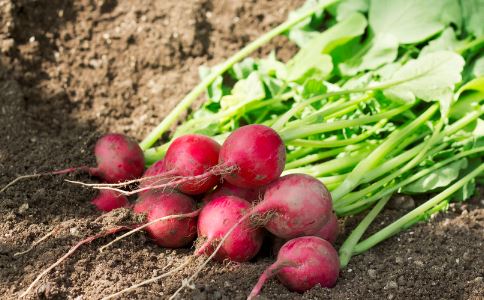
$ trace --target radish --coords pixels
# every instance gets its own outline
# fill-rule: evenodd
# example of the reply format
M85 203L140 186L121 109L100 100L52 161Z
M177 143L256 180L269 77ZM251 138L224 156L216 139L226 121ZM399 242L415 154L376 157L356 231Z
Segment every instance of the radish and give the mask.
M232 184L226 181L215 190L207 194L201 201L205 204L218 197L223 196L235 196L246 200L251 203L259 201L262 197L265 189L265 186L258 188L253 189L249 189L238 187Z
M147 193L143 194L133 208L134 213L146 213L148 223L160 218L168 216L190 213L196 211L196 202L187 196L176 192L169 193L158 191L152 191ZM166 220L157 222L144 228L155 243L161 246L169 248L177 248L186 246L195 239L197 230L196 223L196 216L186 218Z
M144 158L142 150L135 141L124 135L120 134L107 134L100 138L96 143L94 152L96 157L97 164L98 164L97 168L90 168L89 172L94 175L100 177L104 182L111 183L121 182L132 179L138 178L143 174L144 168Z
M246 221L236 228L234 226L245 214L251 207L249 202L240 198L233 196L220 196L207 203L201 210L198 221L198 235L202 242L201 246L195 251L195 255L205 254L209 255L214 252L214 249L220 240L234 227L233 231L228 236L214 256L217 261L221 261L228 259L232 261L243 262L247 261L254 257L259 251L263 241L263 231L259 228L255 228Z
M98 194L91 202L97 209L104 212L108 212L115 209L128 206L128 199L123 195L117 192L109 190L100 190Z
M264 225L267 230L279 238L289 239L301 236L314 235L329 219L332 212L332 204L331 195L324 185L317 179L308 175L302 174L291 174L282 177L270 184L265 191L264 198L260 203L253 208L251 214L260 215L273 213Z
M276 262L267 268L260 277L247 299L254 299L260 292L264 283L275 274L279 281L291 291L304 292L319 284L323 287L334 287L339 274L339 259L336 251L329 242L318 237L310 236L306 237L300 237L286 242L279 251Z
M202 181L196 178L190 181L190 177L205 174L217 165L220 149L220 145L209 137L196 134L190 134L176 138L168 149L164 161L166 170L171 171L174 175L187 178L185 182L177 184L177 188L184 193L189 194L200 194L211 190L217 183L219 179L217 175L209 173Z
M260 187L266 185L279 177L284 168L286 155L284 143L278 134L272 128L262 125L247 125L240 128L231 133L225 141L220 152L219 164L229 166L236 166L237 169L233 172L223 175L223 178L229 182L239 187L250 188Z
M22 179L38 177L46 175L54 175L65 174L78 171L83 171L100 178L103 182L112 183L123 182L140 177L144 170L144 156L142 151L138 144L128 137L121 134L106 134L99 139L95 146L94 152L98 166L96 167L89 167L85 166L68 168L54 171L20 176L13 180L0 190L0 193L4 191L10 186Z

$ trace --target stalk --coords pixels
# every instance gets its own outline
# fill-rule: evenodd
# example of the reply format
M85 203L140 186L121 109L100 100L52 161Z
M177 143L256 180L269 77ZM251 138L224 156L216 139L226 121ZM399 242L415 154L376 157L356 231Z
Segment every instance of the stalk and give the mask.
M381 120L390 118L400 114L411 108L415 104L407 104L381 113L369 116L348 120L339 120L331 122L325 123L308 125L303 127L293 128L282 130L280 133L282 139L287 142L288 141L300 138L303 138L311 135L323 133L341 129L350 127L354 127L380 121Z
M371 236L365 240L357 244L354 248L354 254L359 254L364 252L390 237L401 231L408 223L417 218L440 203L445 200L466 184L484 171L484 163L458 181L440 193L413 210L400 218L396 221Z
M452 157L437 163L426 169L421 170L407 178L391 186L385 188L375 194L364 199L358 201L352 204L341 207L335 207L336 212L340 215L347 215L363 206L370 204L383 197L394 192L403 187L419 179L444 166L464 157L481 152L484 152L484 147L477 148L462 152Z
M353 249L358 242L376 217L380 212L386 204L391 197L391 195L382 198L352 232L344 242L339 251L340 265L342 267L346 267L353 254Z
M231 68L234 64L239 62L268 42L275 37L281 34L302 21L311 16L318 11L328 6L338 2L340 0L328 0L298 17L291 20L288 20L263 35L243 48L227 60L219 67L214 70L205 78L190 92L182 99L156 128L140 143L140 147L144 150L146 150L152 146L179 118L182 113L186 111L189 107L206 89L216 78L224 73Z
M332 193L333 198L333 202L337 203L339 199L353 190L362 180L367 172L368 172L384 158L394 148L407 136L429 119L437 110L439 106L438 104L434 104L416 119L403 128L395 131L377 148L367 157L360 162L348 176L344 182Z

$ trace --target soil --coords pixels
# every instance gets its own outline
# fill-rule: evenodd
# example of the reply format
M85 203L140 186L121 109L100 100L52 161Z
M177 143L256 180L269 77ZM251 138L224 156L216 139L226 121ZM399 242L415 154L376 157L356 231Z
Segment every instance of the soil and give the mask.
M19 174L27 174L72 166L93 165L92 146L103 132L121 132L140 139L198 82L198 66L217 64L248 42L285 19L289 11L303 1L264 0L240 1L229 0L155 1L78 0L5 0L0 2L0 179L0 187ZM263 289L261 299L385 299L484 299L484 204L482 192L464 205L453 205L449 211L411 229L352 259L333 289L315 288L302 295L290 292L273 279ZM64 182L65 178L90 180L84 173L62 176L50 176L22 181L0 195L0 299L14 299L45 269L80 239L116 225L133 223L130 213L122 209L103 216L89 204L94 192ZM178 265L190 256L192 249L167 250L155 245L143 234L135 234L101 253L98 248L113 238L103 238L85 246L41 280L28 297L43 299L97 299L160 273L164 269ZM247 295L258 276L274 260L268 253L262 253L250 263L211 263L192 286L181 295L186 299L242 299ZM197 260L172 277L136 290L122 297L131 299L166 299L196 267ZM274 49L283 60L296 48L280 36L255 55L264 55ZM409 206L393 205L383 212L370 231L375 230L408 210ZM26 254L15 256L54 228L55 233ZM355 226L358 218L341 219L343 236Z

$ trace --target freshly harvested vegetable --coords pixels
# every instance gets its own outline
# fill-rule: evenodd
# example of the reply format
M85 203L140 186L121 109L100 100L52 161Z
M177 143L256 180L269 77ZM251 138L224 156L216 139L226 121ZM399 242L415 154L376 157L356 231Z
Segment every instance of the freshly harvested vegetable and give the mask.
M262 216L269 214L270 215L263 224L266 229L277 237L285 239L289 239L301 236L316 234L328 221L332 213L332 208L331 195L322 183L316 179L308 175L300 174L292 174L281 177L268 186L265 192L263 200L253 208L251 214Z
M176 138L170 146L164 159L165 169L172 175L186 180L182 183L177 183L176 188L187 194L201 194L210 190L216 185L220 178L215 174L206 174L217 165L219 159L220 145L209 137L197 134L191 134ZM202 179L196 177L204 174L208 175Z
M236 186L246 188L257 188L268 184L280 176L284 168L286 155L284 144L278 134L272 129L266 126L260 125L248 125L235 130L225 141L220 152L219 164L223 166L236 167L236 171L223 175L224 179Z
M147 168L142 177L140 181L139 187L141 190L148 186L153 185L160 184L158 183L164 182L164 177L163 175L167 172L166 167L164 161L165 160L159 160L148 168ZM140 192L140 195L144 193L150 192L149 190L145 190Z
M323 287L334 287L339 274L339 261L337 252L329 242L323 239L312 236L308 236L290 240L283 245L278 254L276 262L267 268L261 276L251 292L248 299L254 299L260 292L264 283L270 278L275 275L282 284L292 291L300 292L304 292L319 284Z
M192 213L197 210L195 201L189 197L180 193L172 192L150 191L142 195L133 208L134 212L140 214L146 214L146 222L149 223L160 218L175 215ZM169 248L178 248L186 246L195 239L197 230L197 221L196 216L186 218L172 219L157 222L148 226L144 229L154 241L158 245Z
M91 202L97 209L104 212L108 212L117 208L126 207L129 203L127 197L117 192L109 190L100 190L98 194Z
M214 256L214 259L221 261L228 259L232 261L243 262L247 261L254 257L258 252L263 242L263 232L260 228L256 228L248 222L237 223L251 207L249 202L243 199L233 196L221 196L214 199L205 205L201 211L198 220L198 235L201 242L200 246L195 250L195 255L200 255L204 254L208 255L212 254L219 242L235 224L239 225L230 233Z

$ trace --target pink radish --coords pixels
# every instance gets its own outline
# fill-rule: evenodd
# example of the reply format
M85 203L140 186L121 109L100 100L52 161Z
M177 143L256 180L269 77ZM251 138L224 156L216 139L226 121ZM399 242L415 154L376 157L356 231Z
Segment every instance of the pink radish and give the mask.
M211 254L218 243L239 220L250 210L250 203L240 198L233 196L220 196L207 203L201 210L198 221L198 233L199 237L203 242L199 248L195 251L195 255L207 254ZM221 261L228 259L232 261L242 262L247 261L254 257L258 253L263 241L263 230L252 227L248 222L244 222L234 229L226 239L214 257L215 260Z
M162 217L191 213L196 211L196 202L187 196L176 192L166 193L159 191L152 191L143 195L134 206L133 211L136 213L147 213L147 223ZM195 239L197 229L195 216L187 218L175 219L160 221L144 228L155 242L163 247L174 248L182 247L187 245Z
M128 202L127 197L117 192L109 190L100 190L98 194L91 202L97 209L101 211L108 212L115 209L128 206Z
M259 201L263 196L265 188L264 186L259 188L251 189L244 188L238 187L226 181L220 186L217 189L207 194L201 201L205 204L218 197L223 196L235 196L251 202L251 203Z
M284 244L280 250L275 263L268 267L260 277L257 283L249 295L248 299L254 299L260 292L264 283L275 274L279 281L291 291L304 292L319 284L323 287L334 287L339 274L339 259L336 251L329 242L318 237L309 236L307 237L302 237L291 240Z
M100 138L96 143L94 152L98 166L90 169L90 173L101 178L104 182L111 183L121 182L132 179L138 178L143 174L144 168L144 157L141 149L138 144L125 135L119 134L107 134Z
M265 191L264 198L260 203L253 208L251 214L262 215L269 213L273 213L264 226L267 230L276 236L285 239L289 239L301 236L312 235L316 233L329 219L332 212L332 202L330 193L320 181L308 175L302 174L291 174L282 177L270 184Z
M54 175L65 174L78 171L83 171L100 178L103 182L112 183L123 182L140 177L144 169L144 156L142 151L138 144L128 137L121 134L106 134L97 141L94 152L98 166L94 167L81 166L48 172L20 176L13 180L0 190L2 192L15 183L20 180L28 178L33 178L48 175Z
M248 125L235 130L225 141L220 152L219 164L229 166L235 166L237 170L223 176L224 179L233 184L240 187L251 188L259 187L267 184L278 178L284 169L285 163L285 147L283 142L279 135L271 128L263 125Z
M191 134L179 137L174 140L168 149L164 160L166 170L173 172L175 176L186 177L192 177L205 174L212 168L217 165L220 149L220 145L210 138L202 135L194 134ZM177 188L184 193L189 194L200 194L208 191L216 185L219 179L216 175L210 174L201 180L195 179L186 181L178 185Z

